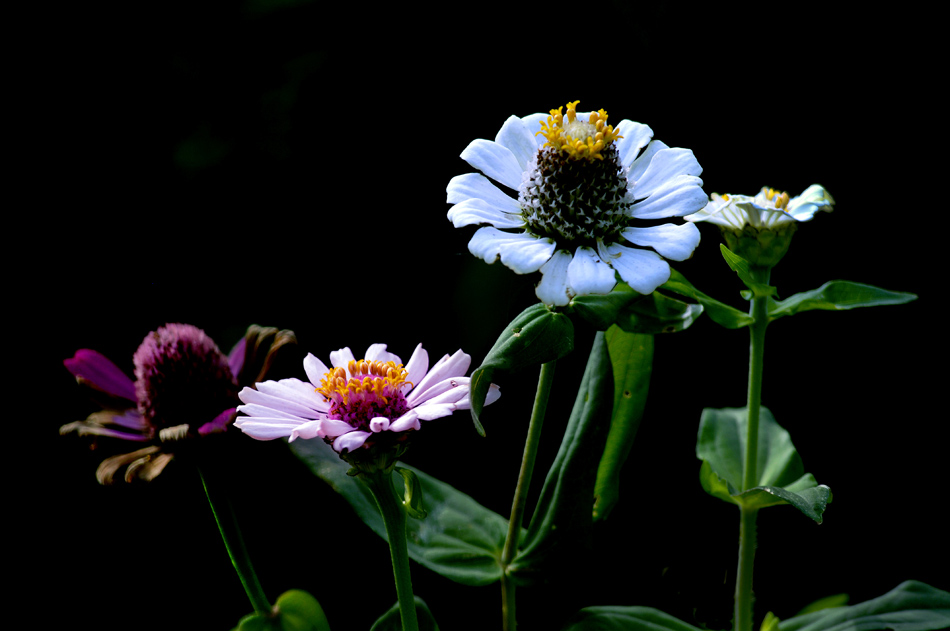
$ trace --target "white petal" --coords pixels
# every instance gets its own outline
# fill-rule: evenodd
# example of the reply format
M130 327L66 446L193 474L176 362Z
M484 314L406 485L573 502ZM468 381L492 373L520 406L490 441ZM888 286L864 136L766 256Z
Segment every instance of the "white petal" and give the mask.
M628 227L621 233L625 238L635 244L647 247L652 247L665 258L677 261L683 261L690 257L700 241L700 230L693 224L687 223L682 225L664 224L659 226L642 228Z
M471 357L460 349L450 357L446 355L442 357L416 386L406 399L407 403L413 407L425 401L431 396L430 389L448 379L461 377L468 369L471 363Z
M702 179L692 176L680 176L667 182L647 198L632 205L628 211L628 215L641 219L653 219L688 215L701 209L707 204L707 199L702 189Z
M601 256L611 264L625 282L638 292L644 294L652 293L658 286L666 282L671 274L669 266L657 253L647 250L634 249L615 244L599 248Z
M472 198L482 199L491 206L502 211L516 214L522 212L516 200L491 183L486 177L477 173L469 173L452 177L447 187L447 203L456 204Z
M576 295L601 294L609 293L616 284L614 270L606 264L602 262L599 256L591 247L578 247L567 269L568 283Z
M634 198L639 200L648 197L671 180L679 176L700 176L702 169L691 150L680 148L669 148L658 151L653 157L644 173L637 181L633 191Z
M625 168L629 167L633 162L642 148L648 144L653 133L652 129L646 125L625 119L615 129L623 137L617 141L617 148L620 161Z
M428 354L420 342L417 346L405 367L407 374L406 379L407 387L415 387L424 377L428 369Z
M548 262L541 266L542 278L536 288L536 296L547 305L566 306L573 296L568 280L568 269L573 257L571 253L565 250L557 250Z
M498 386L491 383L484 405L488 405L497 401L500 397L500 390ZM456 410L466 410L471 409L471 398L468 397L455 404Z
M833 208L834 201L824 188L816 184L810 186L800 195L790 200L787 205L787 212L795 219L799 221L807 221L811 220L816 212L820 210L831 212Z
M630 165L627 175L629 181L633 184L640 180L656 153L664 149L670 148L666 144L658 140L652 140L648 145L641 155Z
M471 198L452 206L447 213L447 217L456 228L471 225L487 224L499 228L522 228L526 225L521 214L510 213L493 206L483 199Z
M304 424L294 429L289 436L289 441L292 442L298 438L307 439L315 438L321 436L321 425L319 421L316 421Z
M288 426L265 422L266 420L251 419L250 417L244 417L242 422L235 421L234 425L239 428L242 432L255 439L260 440L271 440L289 436L300 425Z
M323 419L320 421L319 432L319 437L336 437L347 433L353 430L352 426L344 421L335 419Z
M350 361L355 361L355 358L352 352L347 346L343 348L330 353L331 364L336 368L341 367L347 370L347 374L350 375L347 366Z
M493 263L500 258L503 264L519 274L531 273L538 270L551 256L555 248L555 243L549 239L539 239L526 232L518 233L506 233L491 227L484 227L476 231L469 243L469 248L473 255L483 259L488 263Z
M261 389L255 390L246 387L241 393L241 400L246 404L254 404L266 409L279 410L301 418L315 419L322 415L314 409L313 404L317 402L315 396L304 399L293 398L280 390L275 390L281 394L276 396Z
M378 417L370 420L370 428L372 432L376 433L388 430L390 426L390 420L385 417Z
M494 180L510 188L517 190L525 169L519 165L517 158L508 148L498 143L482 139L475 139L462 152L460 157L472 166Z
M438 382L426 390L423 396L421 396L411 404L413 408L426 404L433 403L456 403L461 400L467 398L470 388L470 378L466 377L455 377Z
M420 420L428 421L451 415L457 407L453 404L444 403L438 404L433 404L429 403L414 409Z
M299 424L305 422L315 419L304 416L298 415L286 410L277 409L254 403L250 404L242 405L236 408L237 412L253 417L264 418L274 418L281 419L285 421L293 421Z
M333 446L334 450L341 454L344 449L350 451L362 447L367 439L373 434L371 432L359 431L353 431L335 438L333 442Z
M316 388L320 386L322 381L329 369L323 362L312 354L308 353L304 360L304 369L311 384Z
M517 161L521 172L525 172L530 161L538 151L538 146L534 134L529 131L524 121L516 116L512 116L507 119L495 138L495 142L509 149ZM520 180L510 188L517 189L520 184Z
M389 431L394 432L400 432L410 430L417 430L421 429L417 414L412 410L411 410L394 421L393 421L389 428Z
M547 142L546 138L537 132L542 132L541 121L546 121L549 114L545 113L536 113L525 116L521 119L527 131L533 137L536 147L534 154Z
M370 361L377 361L387 362L391 361L398 365L403 364L399 356L387 351L387 344L372 344L367 350L363 357L363 359Z

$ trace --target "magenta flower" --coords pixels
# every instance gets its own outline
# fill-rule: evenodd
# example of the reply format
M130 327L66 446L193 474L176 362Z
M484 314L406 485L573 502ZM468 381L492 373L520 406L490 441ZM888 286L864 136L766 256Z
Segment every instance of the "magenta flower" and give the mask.
M148 481L159 475L174 456L168 449L169 443L225 432L236 416L237 392L245 373L251 380L262 377L274 351L295 339L292 332L252 326L226 357L202 329L186 324L167 324L147 335L133 356L134 381L108 358L91 349L81 349L63 363L79 382L105 395L107 401L103 410L91 414L87 419L62 426L59 432L105 437L150 444L145 448L106 459L98 468L97 477L102 484L109 484L118 470L127 465L125 480L137 478ZM256 365L263 363L263 370L255 372Z
M294 379L257 383L257 389L244 388L238 395L244 404L237 408L243 414L234 425L255 439L264 440L287 437L292 441L298 438L324 438L339 454L370 446L379 438L403 439L406 432L421 429L421 422L447 416L458 410L470 408L469 387L470 379L465 376L472 359L460 350L451 356L445 355L429 369L428 353L419 344L404 367L399 357L387 351L385 344L373 344L366 352L363 359L357 361L348 347L330 353L331 369L310 353L305 359L304 367L309 383ZM501 394L493 384L486 403L494 402Z

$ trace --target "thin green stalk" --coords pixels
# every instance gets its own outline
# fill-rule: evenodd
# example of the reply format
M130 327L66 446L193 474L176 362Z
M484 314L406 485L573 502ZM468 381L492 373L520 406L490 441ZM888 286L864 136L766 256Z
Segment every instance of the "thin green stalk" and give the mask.
M360 478L365 482L375 499L383 519L388 538L403 631L418 631L419 627L411 581L406 526L407 514L393 487L391 471L387 472L378 470L371 474L361 474Z
M516 555L521 531L526 501L536 458L545 412L552 387L556 360L542 364L536 396L529 425L521 467L514 496L508 531L501 559L503 571L502 576L502 595L503 627L504 631L515 631L516 627L515 584L508 575L507 569Z
M225 496L208 483L208 475L199 468L199 473L208 500L224 543L234 567L238 574L247 595L256 613L265 615L271 613L272 609L255 572L246 549L237 521L230 503Z
M757 509L751 509L740 507L740 543L739 560L736 579L734 631L749 631L753 628L752 611L752 582L755 550L756 544L756 525Z
M750 354L747 405L748 416L742 491L755 487L758 483L758 434L764 361L764 345L766 328L768 324L768 298L755 296L750 307L753 322L750 326ZM752 631L753 576L754 556L756 544L756 525L757 509L740 508L740 542L735 597L734 631ZM769 284L770 268L752 268L752 274L756 283Z

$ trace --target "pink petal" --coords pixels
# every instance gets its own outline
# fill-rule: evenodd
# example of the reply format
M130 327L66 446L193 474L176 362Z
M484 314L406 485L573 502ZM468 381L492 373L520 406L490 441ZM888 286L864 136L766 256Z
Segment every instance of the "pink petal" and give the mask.
M362 447L367 439L373 434L371 432L357 431L352 431L334 439L333 446L334 450L341 454L344 449L350 451Z
M96 351L89 349L79 349L72 358L64 360L64 365L80 382L111 395L123 398L133 402L136 401L134 382L113 363L107 358Z

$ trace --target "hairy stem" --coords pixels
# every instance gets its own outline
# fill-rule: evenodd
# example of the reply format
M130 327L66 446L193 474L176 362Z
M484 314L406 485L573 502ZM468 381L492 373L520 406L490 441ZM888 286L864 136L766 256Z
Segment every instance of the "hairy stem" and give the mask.
M378 470L371 474L363 474L359 476L367 485L375 499L382 515L388 538L403 631L419 631L418 622L412 587L407 543L406 510L397 496L393 487L391 471L387 472Z
M503 570L502 583L503 631L515 631L516 627L515 585L507 571L516 554L521 532L527 496L535 463L545 412L552 387L556 361L542 363L538 387L529 425L521 467L514 496L508 531L501 560Z

